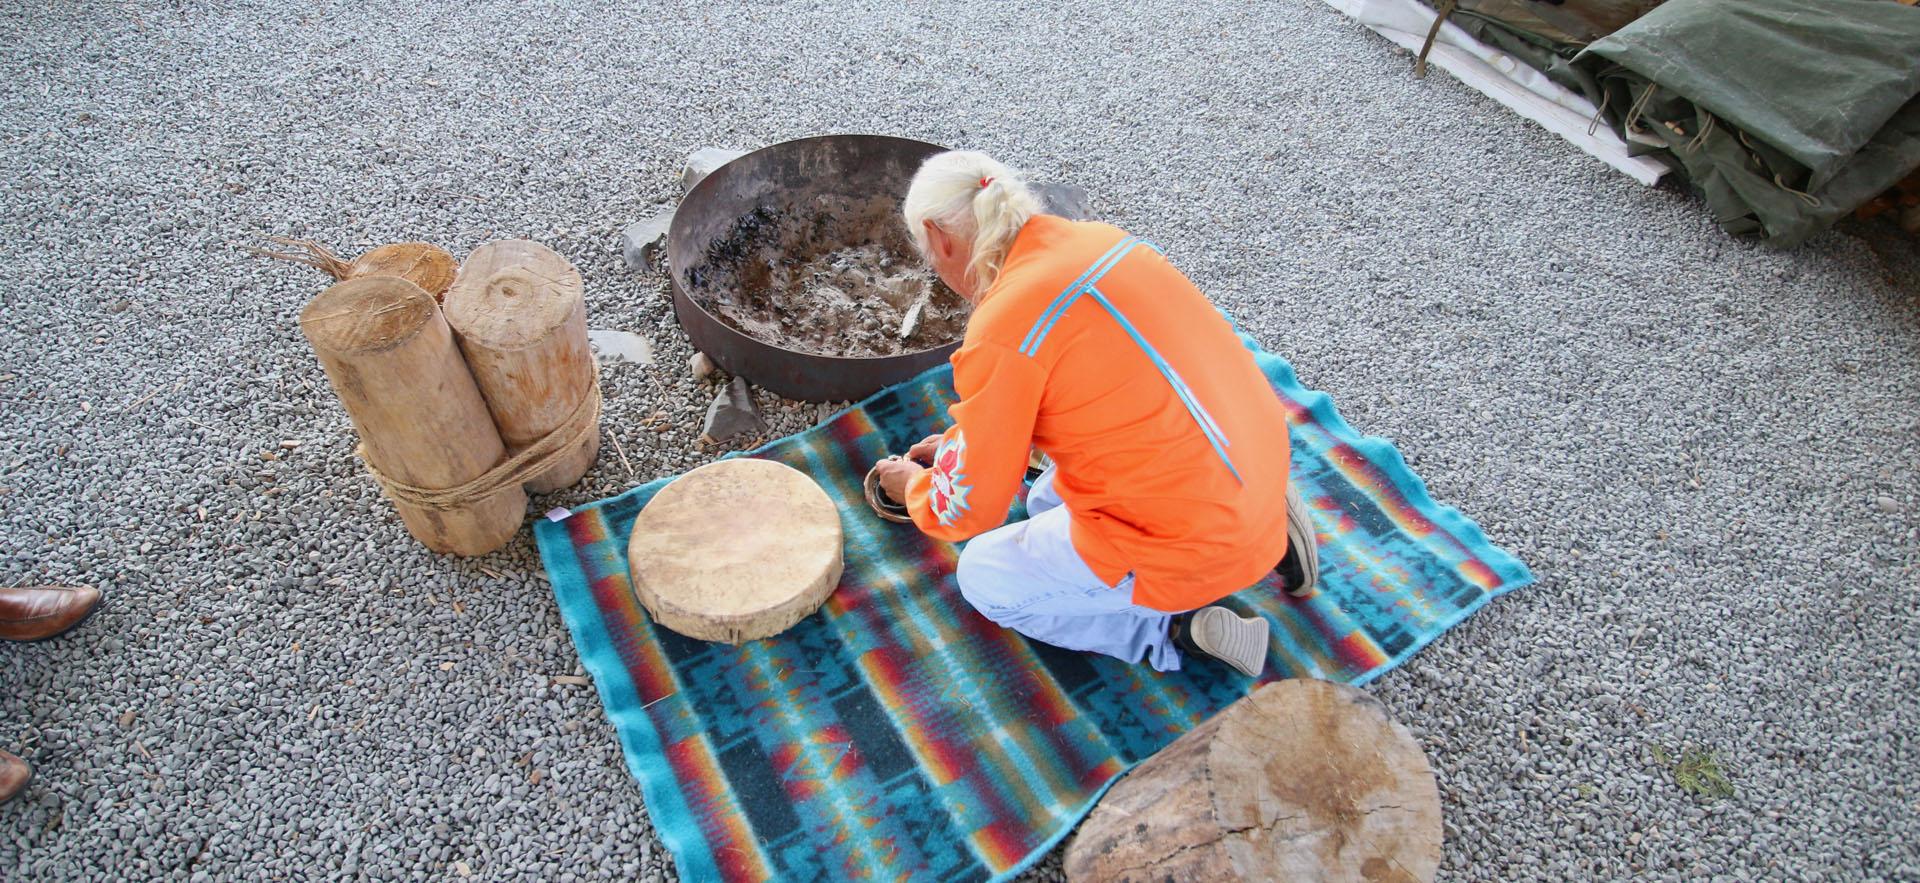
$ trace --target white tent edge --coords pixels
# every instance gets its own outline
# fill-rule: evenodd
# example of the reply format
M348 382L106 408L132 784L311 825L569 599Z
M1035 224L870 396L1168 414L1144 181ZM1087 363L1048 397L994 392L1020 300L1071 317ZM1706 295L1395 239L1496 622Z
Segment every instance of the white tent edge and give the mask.
M1510 55L1479 41L1455 24L1445 23L1428 56L1429 65L1444 69L1465 84L1540 125L1641 184L1651 186L1671 169L1665 162L1649 156L1629 156L1627 145L1609 127L1591 125L1599 112L1591 102ZM1326 4L1412 52L1418 53L1437 13L1418 0L1323 0Z

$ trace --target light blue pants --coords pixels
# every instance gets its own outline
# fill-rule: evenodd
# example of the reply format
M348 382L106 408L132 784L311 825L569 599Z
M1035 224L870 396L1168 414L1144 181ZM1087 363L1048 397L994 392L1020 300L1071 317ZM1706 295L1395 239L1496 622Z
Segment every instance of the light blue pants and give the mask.
M1131 603L1133 577L1129 575L1116 586L1108 587L1087 566L1071 544L1069 512L1055 489L1055 470L1050 468L1034 483L1028 498L1029 518L977 536L966 545L958 561L957 576L962 596L986 618L1035 640L1073 650L1102 653L1133 663L1145 658L1157 671L1175 671L1181 668L1181 654L1168 636L1170 614Z

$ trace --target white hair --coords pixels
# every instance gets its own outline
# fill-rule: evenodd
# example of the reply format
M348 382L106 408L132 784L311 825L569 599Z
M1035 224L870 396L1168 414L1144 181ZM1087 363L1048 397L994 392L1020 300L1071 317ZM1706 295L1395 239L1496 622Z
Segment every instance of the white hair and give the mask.
M902 207L908 229L923 257L928 251L924 222L930 220L952 235L971 242L971 258L966 268L975 285L983 290L994 282L1017 233L1032 216L1041 212L1041 204L1017 171L978 151L947 151L927 158L914 175Z

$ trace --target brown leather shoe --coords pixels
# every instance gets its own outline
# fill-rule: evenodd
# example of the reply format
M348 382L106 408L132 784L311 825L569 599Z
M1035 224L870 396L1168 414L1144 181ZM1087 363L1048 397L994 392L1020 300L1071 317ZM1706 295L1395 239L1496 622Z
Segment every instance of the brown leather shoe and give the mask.
M97 608L102 596L96 588L82 586L29 586L0 588L0 640L27 642L45 640L61 634L79 625Z
M0 751L0 803L6 802L22 791L31 777L31 769L25 761L10 752Z

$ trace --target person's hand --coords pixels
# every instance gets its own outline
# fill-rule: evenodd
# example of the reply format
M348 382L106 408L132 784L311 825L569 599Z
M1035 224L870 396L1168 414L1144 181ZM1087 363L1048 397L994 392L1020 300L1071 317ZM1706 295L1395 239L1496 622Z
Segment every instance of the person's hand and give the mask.
M910 448L905 459L919 463L930 464L938 447L944 436L940 435L932 435Z
M892 501L904 504L906 500L906 493L908 481L925 468L904 458L890 457L877 463L874 469L878 476L881 489Z

